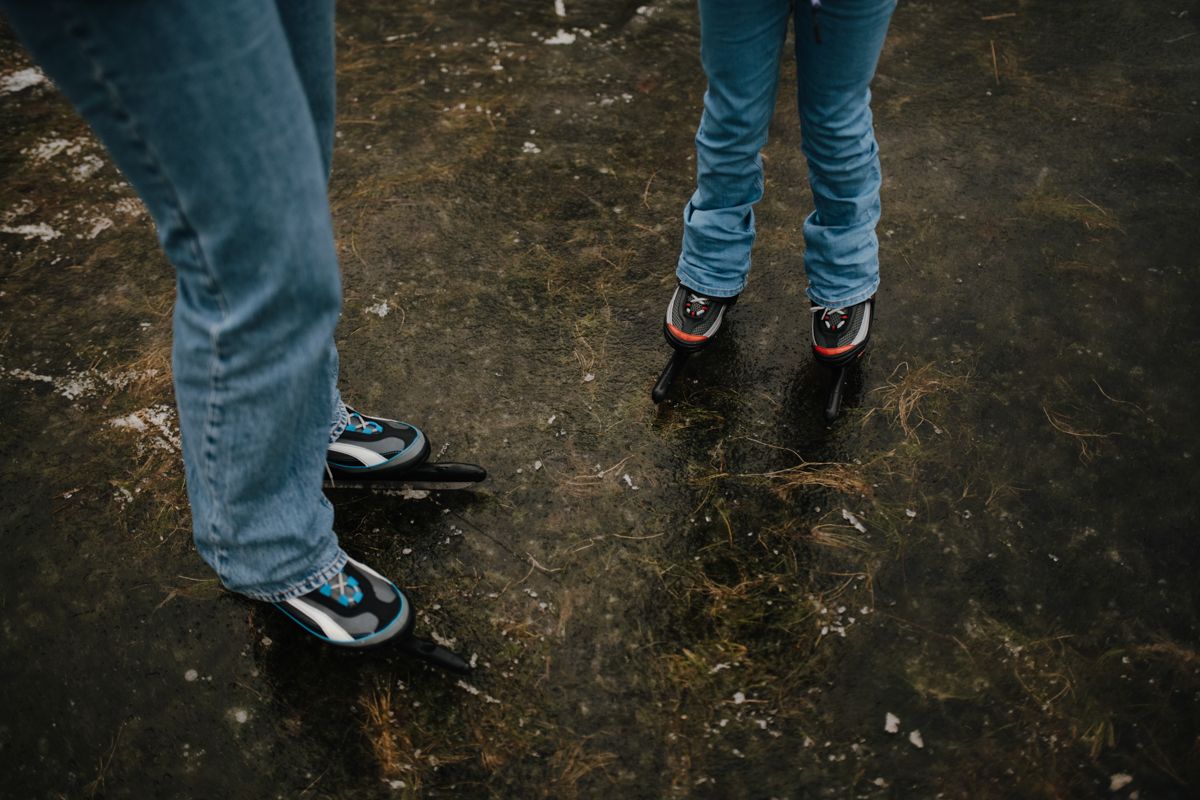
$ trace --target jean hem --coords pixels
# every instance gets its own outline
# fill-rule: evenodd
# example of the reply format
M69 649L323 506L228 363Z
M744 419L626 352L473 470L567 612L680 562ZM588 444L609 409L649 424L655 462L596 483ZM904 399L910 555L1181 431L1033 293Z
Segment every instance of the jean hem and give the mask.
M880 284L880 280L878 278L871 284L869 289L856 292L841 299L828 301L818 297L815 295L811 286L805 291L809 298L816 304L828 308L843 308L857 304L869 299L875 295Z
M744 290L747 280L743 279L735 289L716 285L703 280L697 280L692 267L681 259L677 267L676 274L677 279L687 288L710 297L719 298L729 298L738 296Z
M332 561L314 570L306 577L297 582L288 584L286 588L274 591L258 590L242 590L237 592L254 600L268 602L280 602L298 597L313 591L326 583L342 570L348 560L348 556L343 549L334 544L335 551Z

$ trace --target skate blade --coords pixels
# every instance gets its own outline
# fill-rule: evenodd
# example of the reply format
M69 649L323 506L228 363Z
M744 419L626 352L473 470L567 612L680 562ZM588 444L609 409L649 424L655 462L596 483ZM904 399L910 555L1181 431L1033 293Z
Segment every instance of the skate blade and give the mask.
M380 491L415 492L458 490L471 488L487 478L486 470L476 465L447 462L439 462L431 464L424 464L412 469L393 475L385 473L360 478L330 479L327 475L324 485L326 489L363 489Z
M457 653L442 647L431 641L418 637L410 635L400 642L400 648L409 655L439 668L462 675L470 675L472 671L471 665Z
M656 405L661 403L666 397L691 354L685 350L675 349L651 391L652 400Z
M374 482L352 481L342 481L332 482L326 481L322 486L327 489L338 489L367 490L386 493L409 493L418 492L425 493L439 491L454 491L468 489L475 486L478 482L468 481L455 483L445 482L414 482L386 481Z
M839 367L835 370L828 393L824 413L826 421L830 423L836 420L841 411L847 374L847 367Z

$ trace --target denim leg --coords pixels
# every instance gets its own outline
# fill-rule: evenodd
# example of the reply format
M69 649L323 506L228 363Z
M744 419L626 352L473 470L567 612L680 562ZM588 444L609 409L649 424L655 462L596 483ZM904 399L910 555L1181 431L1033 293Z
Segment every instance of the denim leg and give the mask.
M26 2L0 0L17 34L91 125L146 203L177 276L173 365L196 547L228 588L258 599L279 600L312 590L337 572L346 560L332 529L333 510L320 490L330 421L330 346L341 298L320 144L274 0L158 0Z
M276 0L276 6L314 125L326 179L330 172L333 147L336 103L334 0Z
M330 393L332 408L332 414L328 437L328 443L336 441L345 429L349 422L349 413L338 389L337 383L339 372L339 355L335 344L330 343L329 371L327 377L327 383Z
M809 1L796 3L796 53L798 76L798 102L804 150L808 163L815 210L804 221L805 261L811 299L824 306L840 307L863 301L875 293L879 283L879 247L875 229L880 216L880 163L872 122L869 85L873 77L896 0L825 0L816 14L821 41L814 36L813 10Z
M685 208L682 250L677 267L677 277L688 287L715 297L729 297L742 292L750 267L750 253L755 237L753 204L763 197L761 150L766 143L776 96L780 56L789 20L789 0L700 0L701 58L708 81L702 118L696 137L697 189Z
M324 170L327 180L330 173L334 140L336 103L334 0L276 0L276 4L317 135ZM347 410L337 387L339 358L335 345L331 338L330 370L331 418L329 441L334 441L341 435L348 421Z

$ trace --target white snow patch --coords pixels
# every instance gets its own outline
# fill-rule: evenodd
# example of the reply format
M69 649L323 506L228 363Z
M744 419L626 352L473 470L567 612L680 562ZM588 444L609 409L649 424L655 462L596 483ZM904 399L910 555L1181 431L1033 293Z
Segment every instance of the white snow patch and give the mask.
M33 67L0 76L0 94L14 93L46 82L46 76L37 67Z
M583 382L589 383L595 380L595 374L588 372L583 378Z
M111 228L114 224L112 220L106 217L97 217L92 219L92 227L86 235L87 239L93 239L105 230Z
M10 369L8 375L20 380L53 383L56 381L53 377L34 373L30 371L22 369Z
M564 0L555 0L555 12L558 17L565 17L566 13Z
M390 310L389 303L385 300L364 309L365 313L377 315L378 317L383 318L387 316Z
M20 235L27 239L39 239L42 241L49 241L59 237L63 234L44 223L39 224L11 226L5 225L0 226L0 232Z
M1110 776L1110 791L1113 792L1119 791L1128 785L1133 781L1133 777L1126 773L1116 773Z
M484 693L476 687L460 679L457 681L456 685L474 696L482 697L485 702L495 704L500 704L500 701L488 694Z
M633 480L629 474L625 473L622 479L627 485L631 490L637 491L640 488L634 484Z
M140 433L150 434L150 445L158 449L169 451L177 451L181 449L181 443L179 435L174 428L173 421L175 411L171 405L159 404L127 415L109 420L109 424L114 428L131 430Z
M70 172L72 179L78 182L82 182L90 178L103 168L105 162L100 157L94 154L90 154L83 157L80 163L73 167Z
M900 719L892 713L888 712L885 717L885 732L892 734L898 733L899 729Z
M738 705L742 704L746 701L746 697L744 693L738 690L733 696L733 700L734 704Z
M541 153L541 149L533 142L527 141L523 143L522 153L529 154L536 154Z
M855 529L862 533L866 533L867 529L866 528L857 516L848 510L842 509L842 515L843 519L850 523Z
M130 216L141 216L145 214L145 207L139 200L132 198L123 198L114 205L114 210L120 214Z
M22 149L22 153L29 156L36 162L45 162L61 154L78 155L82 149L87 140L82 138L71 140L56 138L43 140L31 147Z
M911 744L919 749L924 748L924 743L923 738L919 730L914 730L910 733L908 738Z
M454 638L447 638L440 635L435 631L431 629L430 633L432 638L439 646L453 650L457 644L457 640Z
M94 389L96 385L95 378L87 372L58 378L34 373L21 369L10 369L8 374L12 377L22 380L52 383L56 391L68 399L75 400Z
M190 682L195 682L198 678L198 671L195 669L189 669L185 672L184 677L185 681Z
M917 512L912 509L906 509L905 513L907 517L911 519L917 517Z
M577 38L576 34L559 29L554 36L543 40L543 43L547 45L569 45L575 43Z

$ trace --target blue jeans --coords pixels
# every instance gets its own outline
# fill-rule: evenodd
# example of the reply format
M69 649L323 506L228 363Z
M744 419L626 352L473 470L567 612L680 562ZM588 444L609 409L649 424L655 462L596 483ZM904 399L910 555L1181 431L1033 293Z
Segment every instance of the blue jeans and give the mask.
M332 339L342 300L327 192L334 119L333 0L70 0L34 2L0 0L18 36L92 127L147 205L177 277L173 351L174 380L196 548L228 588L260 600L282 600L312 591L338 572L347 559L332 530L333 510L321 489L327 443L345 419L336 388L337 359Z
M881 173L870 108L869 89L896 0L823 0L817 13L809 0L795 0L795 42L803 152L807 159L815 209L803 222L809 297L822 306L840 307L863 301L875 293L879 282L878 242L874 231L880 215ZM700 0L702 62L708 81L703 114L697 136L697 189L684 210L684 237L676 276L688 287L713 297L738 295L746 285L755 233L754 204L764 195L761 150L765 146L776 97L780 58L791 14L788 0Z

